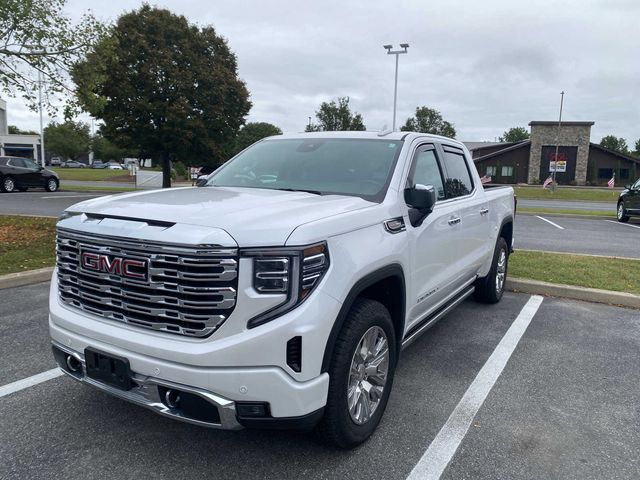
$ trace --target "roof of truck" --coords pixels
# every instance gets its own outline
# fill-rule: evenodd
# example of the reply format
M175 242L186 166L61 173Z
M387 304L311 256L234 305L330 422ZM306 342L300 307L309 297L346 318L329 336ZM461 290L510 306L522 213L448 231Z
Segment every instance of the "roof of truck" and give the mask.
M441 136L414 132L407 132L405 131L395 132L353 131L331 131L329 132L310 132L290 133L269 137L269 139L291 139L316 138L357 138L372 139L401 140L412 139L418 137L426 137L446 141L463 146L462 142L449 138Z

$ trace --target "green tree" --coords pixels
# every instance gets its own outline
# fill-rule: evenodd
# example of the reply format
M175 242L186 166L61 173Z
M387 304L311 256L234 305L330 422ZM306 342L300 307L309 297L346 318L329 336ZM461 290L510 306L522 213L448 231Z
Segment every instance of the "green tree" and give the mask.
M281 135L282 133L281 129L274 125L266 122L251 122L242 127L235 139L232 155L234 155L256 142L266 137L277 135Z
M28 135L38 135L38 133L34 131L30 130L23 130L18 127L14 125L8 125L8 132L9 134Z
M504 132L502 136L498 138L500 142L517 142L529 139L530 137L529 133L525 127L513 127L508 130Z
M629 153L628 145L625 139L621 137L617 137L613 135L607 135L600 140L600 146L625 154Z
M76 159L83 154L87 153L89 149L90 136L88 123L67 121L63 123L51 122L44 130L45 146L47 150L65 159Z
M404 126L401 127L401 131L409 131L432 134L453 138L455 138L456 132L453 124L443 119L441 113L436 110L423 106L416 108L415 116L407 119Z
M190 24L185 17L176 15L167 10L144 5L140 9L122 15L110 31L72 71L79 106L95 117L104 120L103 135L119 146L139 152L144 156L162 160L163 170L163 187L170 187L170 160L192 163L221 163L224 158L223 146L234 139L251 106L245 84L237 77L237 62L226 41L210 26L200 27Z
M305 131L309 132L318 131L362 131L366 130L361 114L356 112L352 113L349 105L350 97L339 97L337 101L326 102L322 102L319 108L315 113L317 123L306 126Z
M91 14L85 14L76 25L62 13L67 0L1 0L0 6L0 89L12 97L21 96L32 110L36 110L38 106L38 71L46 83L44 102L53 111L52 101L55 94L61 94L70 90L65 83L68 71L72 64L84 55L88 49L102 34L104 28Z
M94 154L94 159L98 160L107 161L113 160L120 161L128 155L126 149L121 148L100 134L96 134L91 139L91 148Z
M634 156L639 157L640 157L640 139L639 139L635 142L634 149Z

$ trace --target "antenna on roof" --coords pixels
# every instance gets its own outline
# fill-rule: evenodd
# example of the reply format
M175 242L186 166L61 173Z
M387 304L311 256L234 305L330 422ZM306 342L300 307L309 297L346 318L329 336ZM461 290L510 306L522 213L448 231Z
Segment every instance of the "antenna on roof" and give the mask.
M392 129L388 129L386 123L382 128L378 134L379 137L382 137L387 135L391 133L393 133L393 131Z

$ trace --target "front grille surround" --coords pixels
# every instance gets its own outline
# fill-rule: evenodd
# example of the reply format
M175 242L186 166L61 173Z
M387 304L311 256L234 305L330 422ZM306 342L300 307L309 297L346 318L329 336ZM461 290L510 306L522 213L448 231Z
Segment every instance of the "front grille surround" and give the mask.
M99 235L58 228L56 244L59 299L67 306L111 320L158 331L192 337L208 337L230 316L236 304L238 276L238 250L234 248L200 245L173 245L159 242ZM148 279L137 280L107 273L84 269L80 265L80 251L90 252L122 258L142 259L148 261Z

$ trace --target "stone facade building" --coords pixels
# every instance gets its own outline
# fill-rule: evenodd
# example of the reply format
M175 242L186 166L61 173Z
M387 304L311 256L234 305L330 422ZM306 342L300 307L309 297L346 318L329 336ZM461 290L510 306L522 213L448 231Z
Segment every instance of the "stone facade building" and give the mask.
M561 185L606 185L611 178L615 176L615 184L621 186L629 183L640 177L640 159L604 148L590 141L591 128L595 122L580 122L574 121L562 122L559 129L557 121L533 121L529 123L531 130L529 140L508 143L488 142L467 144L480 175L492 176L492 183L511 184L542 184L556 169L556 182ZM556 143L558 147L558 154L556 159Z

